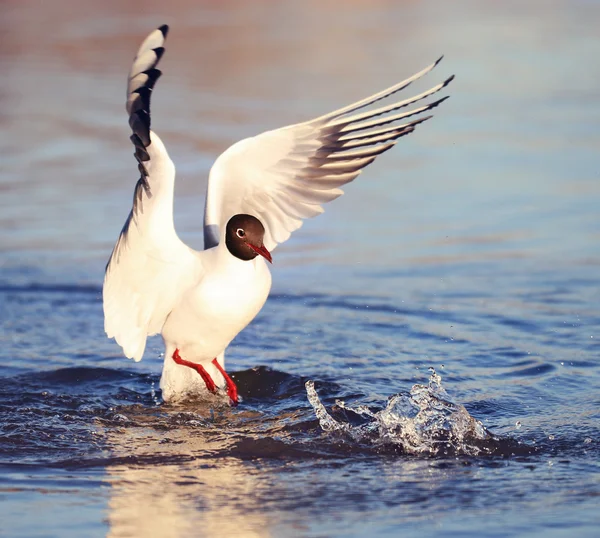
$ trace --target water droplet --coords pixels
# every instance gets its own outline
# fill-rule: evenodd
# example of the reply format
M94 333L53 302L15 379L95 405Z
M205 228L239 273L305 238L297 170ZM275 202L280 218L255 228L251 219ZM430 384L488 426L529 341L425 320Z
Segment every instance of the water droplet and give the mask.
M519 421L518 420L515 424L516 429L520 429L522 425L523 424Z
M332 416L319 399L312 382L308 380L305 385L307 396L323 431L341 433L358 442L371 441L374 434L378 432L378 439L394 443L403 448L406 452L413 453L449 455L457 453L476 455L487 449L478 445L478 441L488 441L489 434L481 422L470 416L464 407L449 400L439 377L435 372L434 368L430 367L431 376L428 385L414 385L409 393L399 393L389 398L385 409L375 412L364 406L349 406L340 401L336 401L336 405L361 415L369 421L357 426Z
M548 466L550 466L550 467L554 465L553 461L552 460L548 460Z
M584 440L584 444L590 444L592 443L592 439L591 438L587 438L585 439Z
M549 435L548 438L550 440L555 440L555 436L553 435Z

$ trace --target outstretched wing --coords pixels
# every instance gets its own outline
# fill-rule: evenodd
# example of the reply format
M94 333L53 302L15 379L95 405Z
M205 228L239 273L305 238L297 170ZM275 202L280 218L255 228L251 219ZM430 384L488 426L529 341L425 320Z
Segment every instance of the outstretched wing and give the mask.
M424 92L395 103L362 113L355 112L399 92L430 71L440 62L441 58L433 64L411 77L372 96L311 121L267 132L238 142L225 151L216 161L210 173L205 212L204 232L205 248L209 248L221 242L226 222L235 214L244 213L256 216L266 228L265 245L269 250L288 239L291 233L302 225L302 220L323 213L322 204L340 196L343 192L339 187L355 179L366 166L374 161L376 156L390 149L400 137L412 132L416 126L432 117L422 115L440 104L448 97L442 98L402 113L395 112L428 97L450 84L454 76ZM414 116L412 121L403 121Z
M133 206L115 246L106 269L103 290L103 301L106 333L122 347L125 355L138 361L142 358L148 336L160 332L166 318L181 295L185 283L193 277L199 263L195 253L181 241L175 232L172 213L175 169L161 140L150 128L150 99L154 85L161 74L156 67L164 51L163 44L169 28L165 25L151 33L141 45L129 73L126 104L140 177L134 191Z

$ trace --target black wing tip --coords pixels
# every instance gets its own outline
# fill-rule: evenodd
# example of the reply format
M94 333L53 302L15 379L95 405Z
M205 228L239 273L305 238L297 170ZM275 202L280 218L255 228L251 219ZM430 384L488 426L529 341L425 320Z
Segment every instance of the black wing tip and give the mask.
M146 87L152 89L162 74L162 71L156 68L150 68L144 72L148 77L148 79L143 87Z
M148 147L151 143L150 138L150 115L148 111L140 109L132 113L129 119L129 124L132 131L141 141L144 148Z
M431 102L432 108L433 108L438 106L445 101L451 97L450 95L447 95L432 103Z
M153 50L157 57L155 62L154 65L155 66L158 64L163 55L165 51L165 48L163 47L158 47L154 49Z
M454 74L444 80L440 88L441 89L446 87L454 80L455 76Z
M444 87L451 83L454 80L455 76L454 74L453 74L444 81L442 87ZM434 62L433 67L435 67L443 60L444 56L445 55L442 55Z
M450 98L450 95L448 95L443 97L428 104L426 110L428 111L438 107L440 105L445 101ZM427 120L434 116L432 114L424 118ZM423 122L418 122L421 123Z
M413 125L412 124L413 129L418 125L425 122L432 118L433 118L433 114L430 114L430 115L414 120Z
M160 26L159 25L158 29L162 34L164 39L165 38L166 38L168 34L169 30L169 26L166 24L164 24Z

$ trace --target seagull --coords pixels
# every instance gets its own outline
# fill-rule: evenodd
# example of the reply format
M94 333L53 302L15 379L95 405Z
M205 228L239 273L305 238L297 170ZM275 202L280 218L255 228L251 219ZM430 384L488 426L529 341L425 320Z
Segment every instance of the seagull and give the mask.
M432 116L423 114L441 104L447 96L402 112L398 112L441 91L453 80L453 76L422 93L388 105L361 112L356 112L397 93L432 70L442 58L409 78L371 96L309 121L271 130L235 143L217 158L209 174L204 216L204 250L196 251L182 242L175 231L173 217L175 168L160 137L151 129L150 104L153 89L162 72L156 68L163 54L168 25L163 25L148 35L139 48L128 76L126 108L140 177L135 186L133 204L106 267L103 289L105 333L119 344L125 356L140 362L145 350L147 337L161 333L166 348L160 385L165 403L210 393L227 394L231 405L238 405L238 387L225 370L224 351L239 332L249 324L265 304L272 284L269 267L274 249L302 225L303 220L323 213L322 205L344 194L340 187L354 180L367 165Z

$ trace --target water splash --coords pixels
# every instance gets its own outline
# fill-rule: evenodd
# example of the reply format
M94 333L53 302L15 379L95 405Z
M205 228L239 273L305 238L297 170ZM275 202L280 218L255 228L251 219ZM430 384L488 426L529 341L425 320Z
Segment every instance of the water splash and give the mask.
M312 406L322 429L327 432L336 432L358 443L367 443L376 447L392 447L400 450L404 453L434 455L471 455L490 454L496 452L500 439L486 430L482 423L470 415L464 406L453 401L442 385L440 377L432 367L428 385L414 385L409 393L400 393L390 397L384 409L375 412L365 406L352 407L339 400L330 413L322 403L315 389L313 381L307 381L305 385L309 402ZM359 420L363 423L355 424L352 418ZM332 415L341 415L339 420Z

